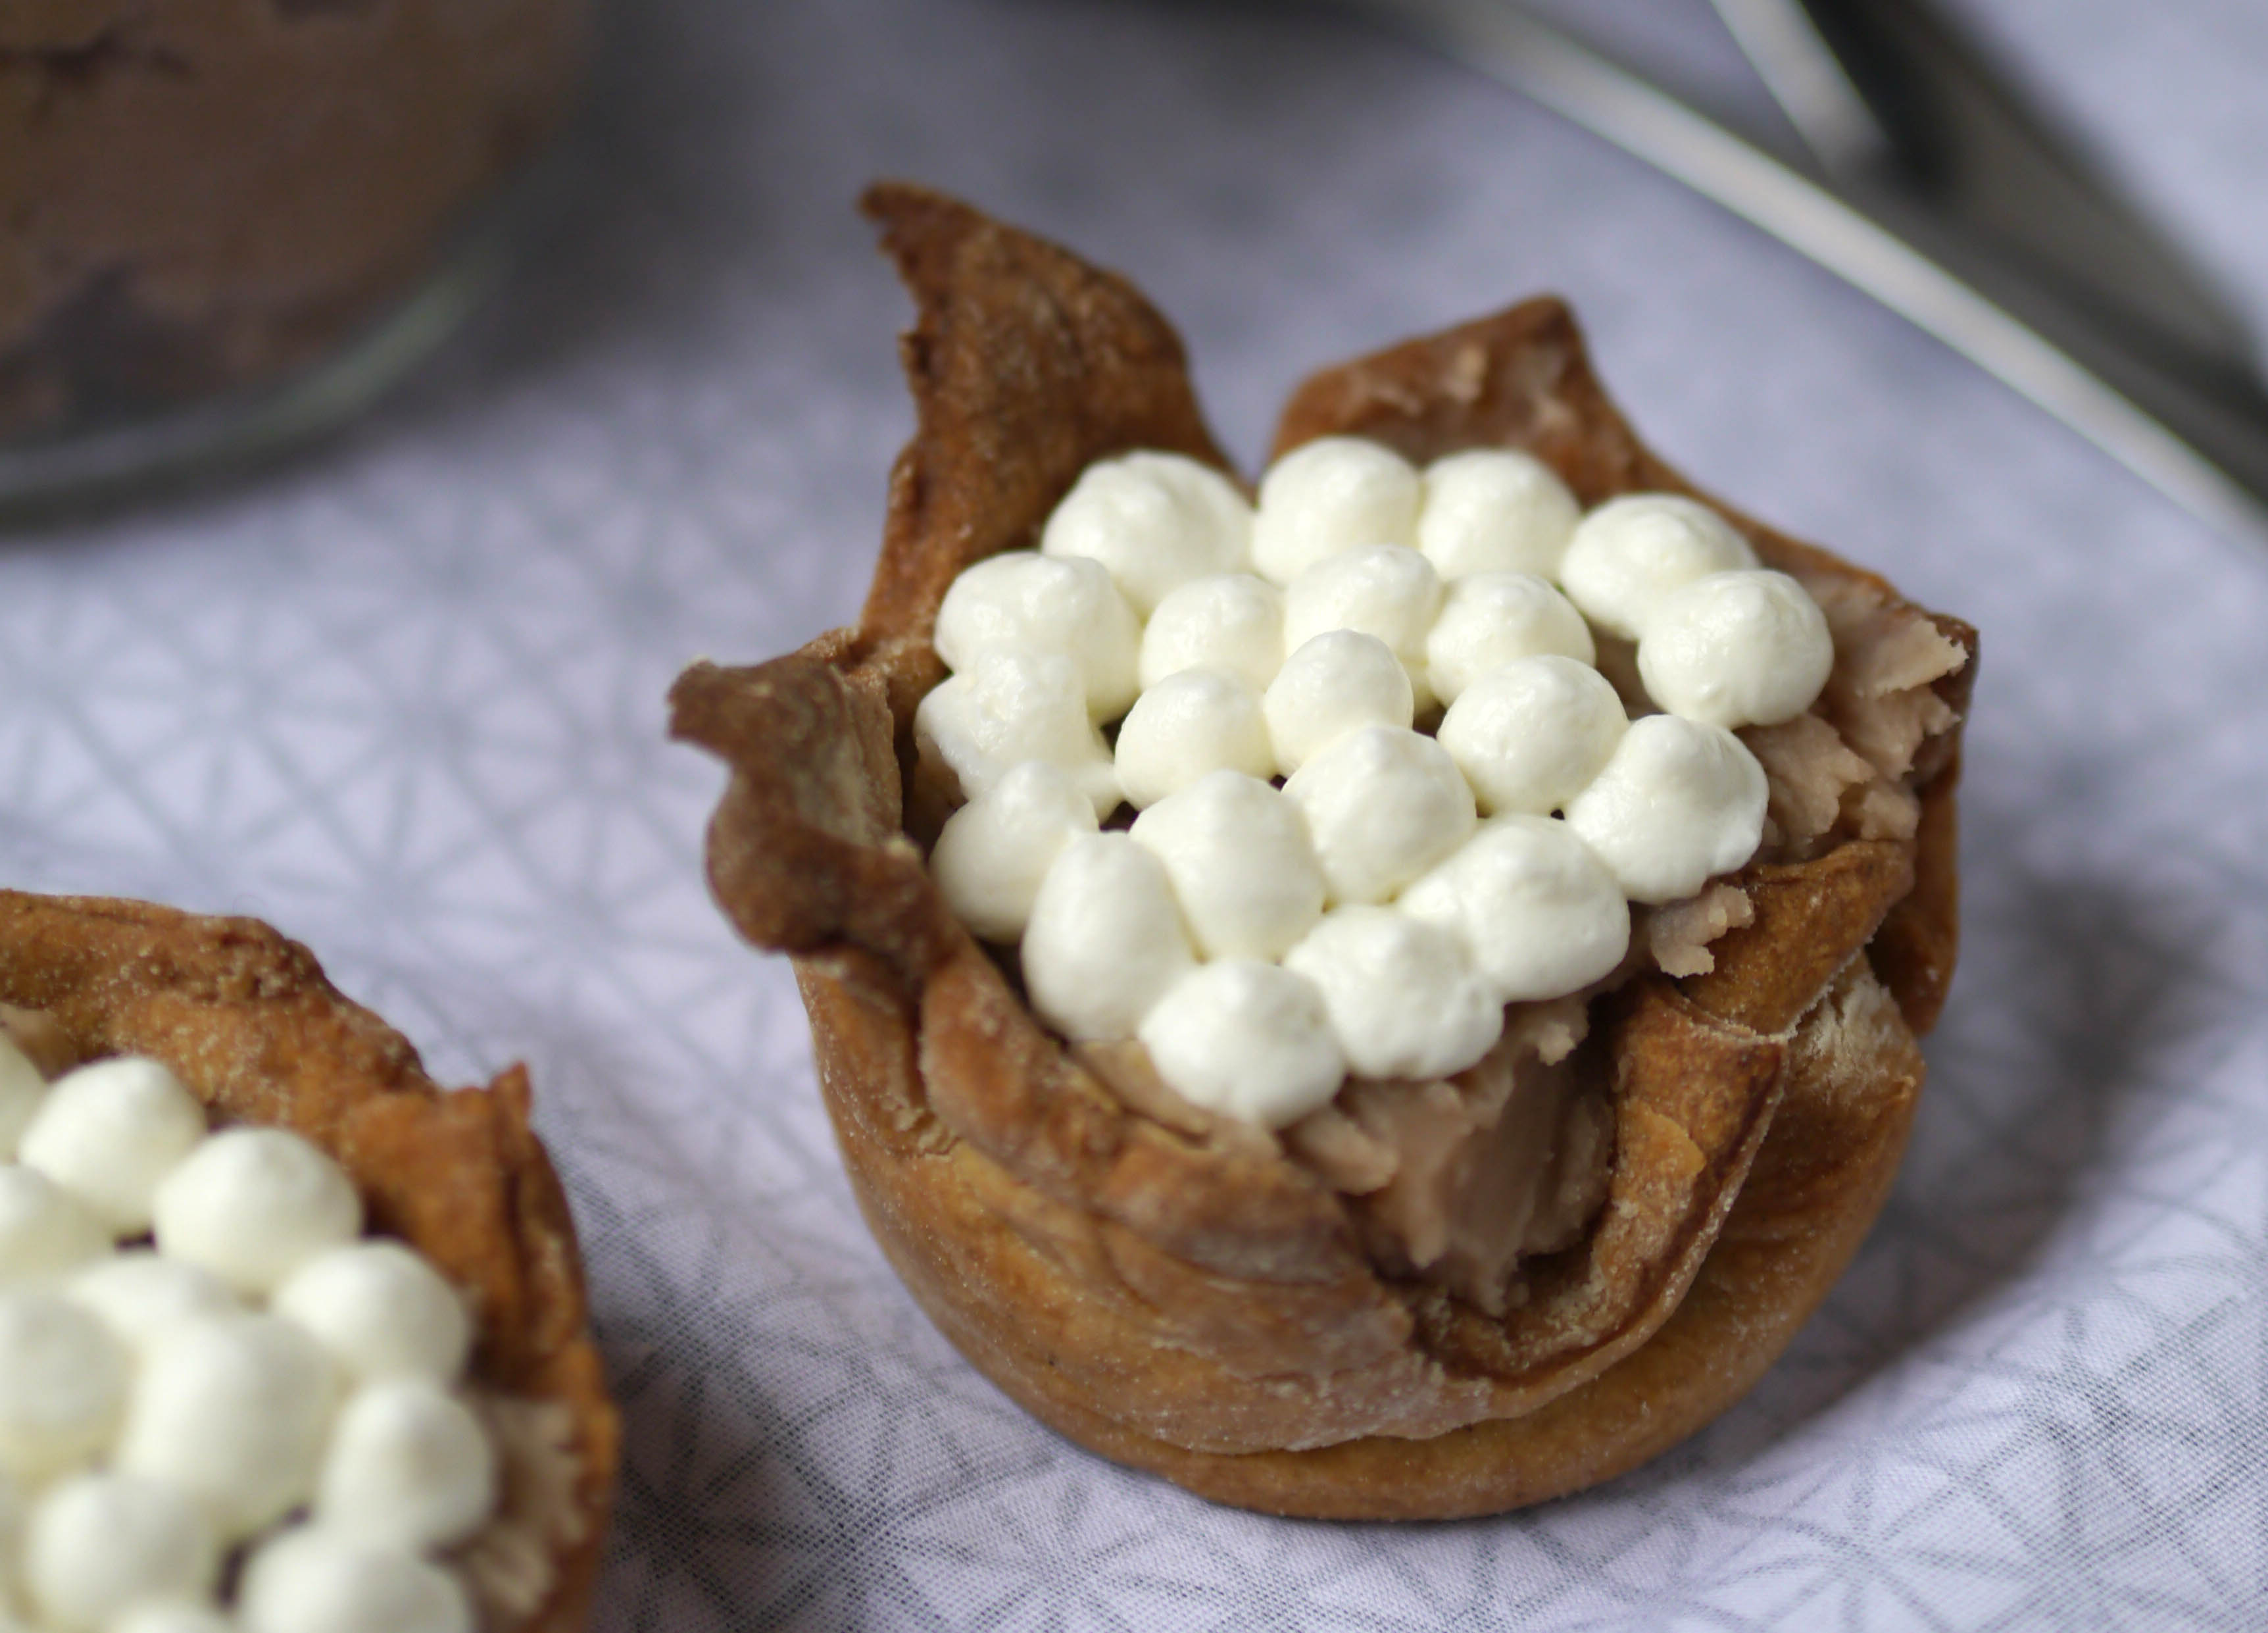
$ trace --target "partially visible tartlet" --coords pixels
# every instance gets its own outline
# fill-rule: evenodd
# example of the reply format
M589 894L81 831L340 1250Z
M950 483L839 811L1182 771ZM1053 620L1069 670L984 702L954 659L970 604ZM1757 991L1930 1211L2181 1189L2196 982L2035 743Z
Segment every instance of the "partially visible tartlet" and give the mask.
M307 950L254 920L195 916L145 903L0 891L0 1027L43 1075L55 1079L76 1065L120 1056L147 1056L172 1070L218 1127L269 1127L298 1134L342 1167L362 1198L370 1230L410 1246L468 1298L474 1332L468 1394L498 1458L497 1504L488 1521L452 1558L485 1633L570 1633L584 1626L606 1529L618 1452L618 1423L591 1334L579 1254L564 1193L531 1126L528 1076L516 1066L484 1089L442 1090L402 1037L331 986Z
M869 1225L916 1298L976 1366L1039 1417L1090 1448L1225 1502L1298 1515L1418 1518L1492 1512L1593 1484L1664 1450L1723 1409L1760 1378L1858 1248L1896 1174L1924 1071L1916 1042L1942 1005L1957 941L1953 790L1976 641L1967 625L1911 608L1884 581L1708 500L1640 445L1594 379L1567 309L1545 299L1316 374L1294 393L1277 434L1278 455L1328 435L1362 436L1419 462L1473 447L1522 448L1550 466L1584 506L1639 491L1703 498L1824 611L1837 649L1832 676L1808 713L1742 736L1771 779L1764 845L1746 868L1642 920L1623 970L1579 997L1510 1009L1503 1047L1572 1079L1557 1137L1598 1152L1594 1192L1550 1208L1509 1284L1461 1279L1454 1252L1415 1263L1391 1143L1377 1104L1403 1086L1351 1081L1334 1106L1278 1133L1197 1110L1117 1047L1071 1046L1034 1016L1014 972L954 919L924 862L960 794L916 742L915 710L946 674L932 636L946 590L970 563L1034 543L1052 509L1094 461L1145 448L1230 469L1203 423L1173 329L1123 280L936 194L890 185L866 196L919 308L902 350L920 427L895 469L882 556L860 624L755 669L693 668L674 691L675 734L723 757L733 772L708 836L711 888L751 942L794 955L826 1099ZM1468 1073L1432 1094L1469 1170L1454 1182L1484 1201L1498 1092Z

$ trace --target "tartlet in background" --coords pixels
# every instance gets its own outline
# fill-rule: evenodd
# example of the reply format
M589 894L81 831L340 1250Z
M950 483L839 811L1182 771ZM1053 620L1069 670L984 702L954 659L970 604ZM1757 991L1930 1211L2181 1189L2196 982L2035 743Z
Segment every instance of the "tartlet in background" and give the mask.
M254 920L197 916L142 902L0 891L0 1021L48 1076L83 1061L129 1053L161 1060L206 1108L213 1124L287 1128L338 1162L362 1196L372 1230L405 1242L468 1297L475 1338L469 1386L499 1456L498 1508L454 1558L487 1633L578 1633L585 1624L615 1484L620 1428L590 1329L580 1257L565 1195L531 1124L528 1075L515 1066L484 1088L446 1091L430 1078L407 1039L334 989L308 950Z

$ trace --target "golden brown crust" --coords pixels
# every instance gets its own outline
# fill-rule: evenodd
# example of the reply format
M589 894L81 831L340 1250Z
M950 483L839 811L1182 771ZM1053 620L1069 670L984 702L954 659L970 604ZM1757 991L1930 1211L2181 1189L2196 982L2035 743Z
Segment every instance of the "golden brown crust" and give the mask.
M1179 336L1129 283L928 189L884 182L866 190L860 209L883 226L883 243L917 301L917 321L900 347L922 429L895 465L883 550L859 628L867 641L928 635L946 589L964 566L1003 550L1030 545L1056 502L1093 460L1139 447L1175 452L1230 469L1198 411Z
M1739 1394L1777 1354L1856 1248L1895 1170L1919 1077L1913 1040L1859 957L1919 876L1938 894L1900 920L1882 974L1918 1016L1950 970L1949 854L1917 854L1917 841L1853 840L1739 881L1756 906L1697 977L1642 976L1594 1009L1591 1067L1611 1085L1616 1152L1610 1200L1588 1238L1533 1265L1523 1303L1491 1318L1436 1288L1394 1281L1368 1261L1342 1198L1256 1131L1144 1115L1036 1022L1000 968L946 911L921 866L919 843L935 831L908 746L919 696L942 674L927 639L942 588L962 566L993 550L1020 547L1091 460L1146 441L1219 462L1189 396L1171 331L1123 282L932 195L873 193L921 314L908 355L920 431L901 456L882 564L861 628L748 670L699 666L674 693L674 731L718 752L733 778L711 831L711 880L732 920L759 943L797 953L824 1093L863 1208L879 1241L923 1307L980 1369L1038 1415L1094 1448L1226 1501L1295 1513L1422 1517L1490 1511L1562 1492L1631 1466L1700 1423ZM1572 318L1546 299L1317 375L1295 393L1278 436L1279 451L1317 435L1353 432L1421 459L1487 443L1528 447L1555 465L1587 504L1633 488L1692 491L1637 442L1590 373ZM1883 608L1895 592L1824 553L1734 517L1770 562ZM1832 994L1875 994L1867 1025L1843 1025ZM1950 846L1947 820L1922 822L1921 850ZM1948 810L1942 774L1924 797Z
M1779 1034L1793 1027L1847 962L1874 936L1891 906L1908 894L1913 876L1913 859L1907 846L1883 841L1853 840L1806 864L1755 866L1739 876L1754 914L1748 925L1730 930L1712 944L1713 969L1682 981L1683 992L1697 1005L1721 1020L1764 1034Z
M1917 1036L1933 1030L1949 990L1958 948L1959 913L1957 789L1961 765L1956 749L1921 793L1919 826L1916 836L1913 890L1892 907L1868 950L1869 959L1898 999Z
M1006 1368L982 1335L960 1332L916 1267L909 1279L917 1298L984 1373L1058 1430L1115 1460L1156 1472L1210 1499L1271 1512L1332 1518L1447 1518L1494 1513L1581 1489L1640 1465L1712 1421L1761 1378L1856 1251L1887 1195L1904 1149L1923 1073L1919 1053L1896 1006L1862 964L1852 966L1835 1004L1822 1003L1800 1031L1774 1126L1697 1277L1668 1321L1616 1365L1527 1415L1480 1422L1425 1440L1373 1436L1310 1450L1221 1456L1187 1450L1096 1412L1091 1403ZM1871 1012L1856 1026L1844 1014L1853 1006Z
M1322 435L1353 435L1377 440L1420 462L1457 447L1510 447L1525 448L1552 466L1587 508L1624 491L1689 491L1686 484L1631 436L1589 369L1582 339L1568 307L1556 298L1539 296L1495 315L1403 343L1313 374L1293 391L1278 421L1270 460Z
M558 1179L531 1128L527 1075L515 1066L482 1090L444 1091L427 1076L408 1041L331 986L307 950L254 920L197 917L146 903L0 891L0 1002L45 1013L83 1059L133 1052L163 1060L221 1119L292 1128L338 1159L367 1198L372 1227L404 1238L473 1295L479 1337L474 1376L497 1392L564 1408L578 1467L571 1530L543 1607L513 1633L566 1633L581 1627L598 1566L617 1454L618 1428L591 1334L572 1222Z

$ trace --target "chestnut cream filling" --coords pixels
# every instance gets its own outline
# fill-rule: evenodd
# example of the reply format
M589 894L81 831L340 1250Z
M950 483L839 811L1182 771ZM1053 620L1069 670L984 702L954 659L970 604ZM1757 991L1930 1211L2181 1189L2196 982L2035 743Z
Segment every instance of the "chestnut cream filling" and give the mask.
M1752 921L1754 910L1736 876L1712 881L1693 898L1638 913L1631 953L1621 968L1583 994L1507 1008L1504 1037L1481 1062L1448 1078L1421 1082L1348 1079L1332 1103L1274 1134L1198 1111L1158 1078L1138 1041L1082 1046L1077 1053L1134 1110L1183 1132L1270 1142L1346 1198L1371 1260L1385 1275L1433 1283L1492 1316L1523 1303L1522 1262L1576 1245L1592 1226L1607 1195L1614 1163L1613 1119L1605 1060L1582 1046L1589 1033L1589 1001L1652 968L1677 978L1712 971L1711 942ZM1918 822L1918 786L1942 767L1935 746L1958 717L1933 688L1966 662L1966 651L1920 611L1867 584L1824 575L1806 580L1836 635L1836 668L1813 710L1781 725L1739 733L1764 766L1771 792L1764 837L1752 866L1805 861L1850 839L1911 839Z

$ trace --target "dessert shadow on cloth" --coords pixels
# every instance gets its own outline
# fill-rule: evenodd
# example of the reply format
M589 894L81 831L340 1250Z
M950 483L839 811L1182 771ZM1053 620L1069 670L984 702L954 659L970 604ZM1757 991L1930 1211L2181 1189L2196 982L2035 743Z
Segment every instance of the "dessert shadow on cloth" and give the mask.
M0 891L0 1005L33 1016L61 1053L52 1065L122 1053L146 1054L165 1062L208 1108L215 1122L290 1128L339 1162L364 1196L372 1230L403 1239L471 1296L476 1340L471 1375L504 1463L499 1513L459 1558L492 1633L575 1633L583 1627L603 1546L618 1454L619 1427L590 1331L579 1254L564 1193L529 1124L530 1089L524 1069L511 1068L484 1090L443 1090L427 1076L409 1041L331 986L309 951L254 920L197 916L141 902Z
M919 428L894 469L881 558L860 624L751 669L696 665L673 691L674 733L725 758L733 776L709 831L709 873L718 903L749 941L794 955L827 1105L867 1222L915 1298L975 1365L1039 1417L1086 1446L1225 1503L1319 1517L1439 1518L1492 1512L1592 1485L1663 1451L1740 1397L1770 1365L1858 1247L1896 1175L1923 1075L1915 1038L1935 1019L1953 965L1957 913L1953 793L1975 635L1951 618L1928 620L1961 661L1933 689L1950 727L1916 775L1920 818L1906 839L1857 838L1739 875L1755 916L1714 944L1712 971L1678 980L1653 970L1594 1003L1590 1029L1612 1090L1616 1152L1608 1203L1582 1243L1535 1266L1509 1313L1492 1317L1433 1286L1389 1277L1370 1261L1344 1199L1261 1132L1217 1121L1170 1128L1126 1104L1043 1027L940 898L923 864L953 794L922 776L910 731L917 703L945 674L929 638L946 587L971 561L1034 543L1049 512L1090 462L1138 447L1228 466L1202 420L1174 331L1125 281L937 194L885 185L866 196L918 308L902 349ZM1641 447L1594 380L1566 307L1544 299L1315 374L1292 395L1276 451L1329 433L1370 436L1420 462L1474 446L1522 447L1553 465L1587 506L1628 491L1696 491ZM1764 558L1822 595L1918 618L1882 580L1727 511Z

